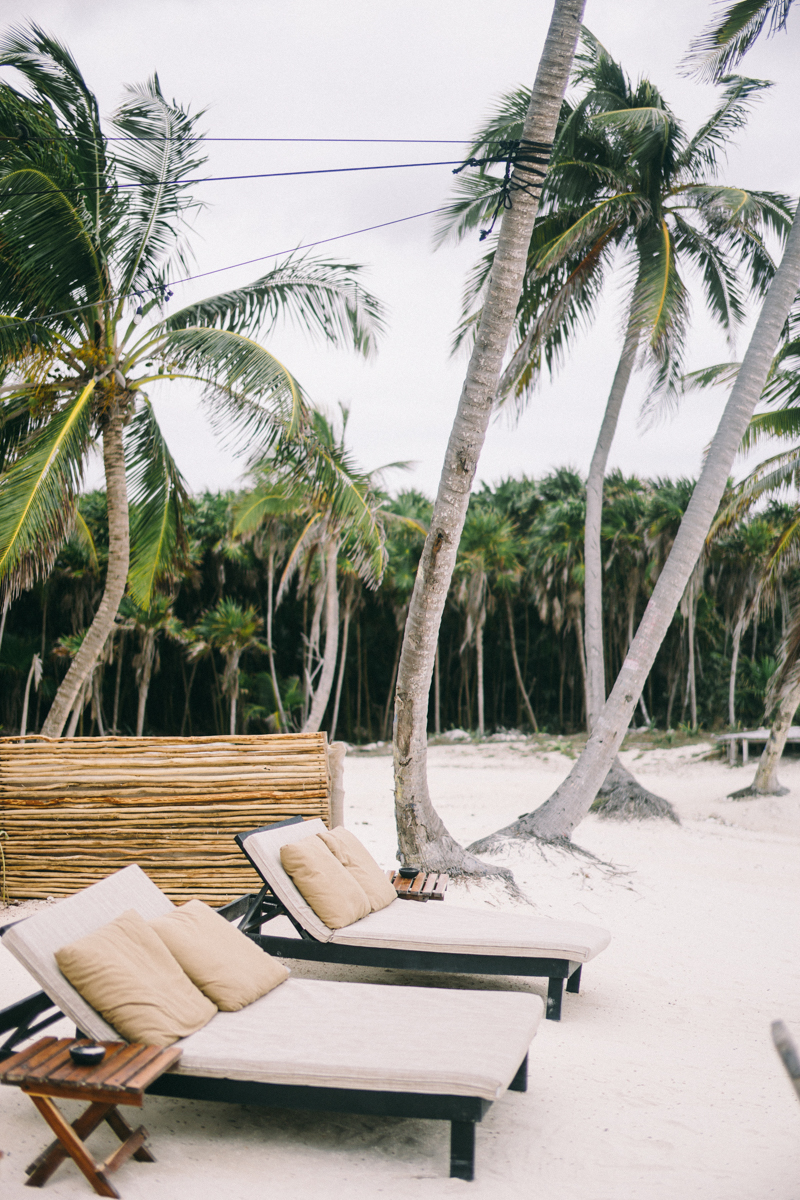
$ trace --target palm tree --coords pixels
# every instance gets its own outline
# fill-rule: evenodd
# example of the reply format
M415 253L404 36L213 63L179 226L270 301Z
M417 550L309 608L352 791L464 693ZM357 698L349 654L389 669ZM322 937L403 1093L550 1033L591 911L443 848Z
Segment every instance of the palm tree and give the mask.
M0 43L0 65L17 69L28 86L28 94L0 84L0 278L4 307L0 322L0 360L6 373L0 440L0 585L12 597L48 571L72 524L85 461L93 446L102 443L108 508L109 552L104 594L94 619L53 701L42 732L57 737L112 628L127 583L135 603L146 609L154 587L182 542L183 483L157 424L147 390L153 383L183 378L201 383L205 401L226 433L245 434L252 448L268 448L278 436L295 436L306 418L303 396L291 373L250 335L268 329L286 312L311 333L369 353L381 321L378 305L359 285L359 268L316 259L291 257L254 283L165 315L169 277L187 270L187 221L198 206L188 187L204 160L197 116L165 98L157 77L131 89L112 122L118 148L111 152L94 97L69 52L35 25L11 31ZM134 511L129 532L129 489Z
M165 632L180 641L183 628L173 615L174 596L155 596L147 610L139 609L128 597L123 597L121 612L125 620L125 627L138 632L140 636L140 650L133 660L135 670L138 698L135 737L143 737L146 706L153 673L159 671L158 641Z
M582 753L566 779L542 806L484 841L488 846L507 836L531 836L546 839L567 839L587 811L622 742L638 698L698 560L724 494L733 462L765 385L782 332L800 286L800 205L795 213L782 256L761 309L748 346L669 557L659 577L621 671ZM788 11L788 0L775 0L757 5L749 0L729 11L729 15L748 7L752 19L745 35L735 22L717 27L714 46L728 54L726 65L738 60L773 13L779 25ZM711 67L716 75L721 60Z
M471 643L476 646L477 674L477 704L478 736L483 737L485 733L484 677L484 634L488 608L494 599L493 590L501 580L516 581L522 575L521 548L516 529L496 508L484 501L470 505L462 534L456 566L457 596L466 613L466 620L461 652Z
M760 293L773 268L763 249L763 229L786 226L787 213L781 197L718 185L719 160L733 134L744 125L750 101L767 84L740 78L728 79L720 106L690 139L656 88L644 78L633 86L622 69L591 34L584 29L582 54L577 55L573 82L587 89L578 104L565 104L543 205L531 242L528 278L518 311L516 348L501 380L500 399L514 392L518 406L532 392L544 361L553 369L576 332L596 310L613 266L630 279L623 346L586 482L585 562L585 635L587 726L590 730L605 700L602 561L603 479L624 396L639 352L652 369L656 389L675 390L689 318L689 293L682 277L687 265L701 274L708 311L729 333L743 315L741 279L744 265L751 269L753 289ZM482 215L494 192L485 174L463 180L460 196L443 222L443 230L462 236ZM516 134L528 97L523 89L502 98L497 117L475 137L473 154ZM608 786L622 786L630 794L636 782L616 758ZM479 299L491 251L474 275L467 301ZM474 326L474 313L466 312L459 332L462 337ZM647 815L648 802L643 790L638 815Z
M428 701L443 610L447 599L475 472L492 410L503 361L523 283L526 255L540 196L536 180L522 162L512 169L506 199L512 206L504 208L495 257L482 314L446 453L431 523L416 578L406 624L397 680L394 732L395 807L400 853L404 861L432 870L485 874L497 872L467 855L449 833L431 803L427 779L427 729ZM556 0L521 134L528 146L552 143L578 37L586 0Z
M221 690L230 697L230 712L229 731L231 735L236 734L237 711L240 683L240 659L246 650L255 649L263 652L265 648L263 641L257 636L263 626L263 621L252 606L243 607L234 601L222 598L213 610L205 614L192 630L193 640L189 653L192 658L209 651L219 650L226 661Z
M321 411L310 412L308 431L303 438L282 446L277 454L256 467L257 486L240 500L235 509L234 535L252 535L279 512L293 512L303 517L302 529L288 557L275 598L278 605L295 574L302 568L301 589L314 585L314 603L310 630L306 643L304 675L308 705L302 730L316 732L321 727L335 678L338 653L339 607L338 561L341 553L368 587L377 587L384 572L385 559L382 503L375 490L378 477L388 466L367 474L357 467L345 444L348 410L343 407L340 432ZM320 650L324 632L324 652Z

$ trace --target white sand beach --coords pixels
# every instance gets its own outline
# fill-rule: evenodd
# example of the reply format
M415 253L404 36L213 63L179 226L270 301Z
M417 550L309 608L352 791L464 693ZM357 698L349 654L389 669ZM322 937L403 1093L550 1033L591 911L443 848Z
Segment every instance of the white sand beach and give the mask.
M782 1017L800 1044L800 760L788 759L780 772L789 796L733 802L725 794L751 781L755 766L733 769L698 745L628 752L622 757L648 787L672 801L683 823L622 824L590 817L577 829L575 841L616 869L530 846L505 859L537 913L604 924L614 934L611 946L585 969L581 994L565 996L562 1022L544 1022L532 1046L528 1093L509 1093L495 1103L477 1133L476 1182L448 1180L448 1127L441 1122L275 1111L149 1098L143 1112L157 1164L126 1163L114 1180L125 1200L267 1200L364 1200L377 1195L432 1200L447 1196L566 1200L797 1200L800 1195L800 1106L770 1041L770 1021ZM542 801L570 767L566 754L524 740L431 748L430 781L435 803L452 833L464 843L495 829ZM391 758L381 751L348 756L346 823L387 867L394 861ZM24 1167L48 1141L45 1126L26 1097L13 1088L0 1088L0 1198L10 1200L24 1197ZM441 977L297 964L296 973L422 986L544 989L543 981ZM0 946L0 1007L37 989L25 972ZM74 1166L66 1162L46 1186L45 1195L64 1200L93 1194ZM450 887L446 901L476 906L514 904L502 888ZM112 1148L113 1136L98 1130L91 1142L98 1155ZM0 909L0 924L21 915L25 908Z

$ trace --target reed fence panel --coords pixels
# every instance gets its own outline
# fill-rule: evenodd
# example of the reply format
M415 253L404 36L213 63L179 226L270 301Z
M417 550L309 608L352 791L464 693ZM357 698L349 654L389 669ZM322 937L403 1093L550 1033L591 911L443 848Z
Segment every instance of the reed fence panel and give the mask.
M67 896L135 861L174 901L195 897L220 905L262 884L234 842L234 834L291 816L320 817L330 826L331 777L325 733L175 738L0 738L0 886L9 900Z

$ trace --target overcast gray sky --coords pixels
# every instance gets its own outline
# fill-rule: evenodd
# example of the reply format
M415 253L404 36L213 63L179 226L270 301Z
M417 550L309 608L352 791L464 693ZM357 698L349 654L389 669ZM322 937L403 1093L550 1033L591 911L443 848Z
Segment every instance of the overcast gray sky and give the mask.
M124 86L158 71L165 94L206 113L205 128L214 137L468 138L502 91L532 82L551 10L546 0L294 0L27 0L0 0L4 26L30 17L69 45L106 114L122 99ZM477 239L433 253L431 217L336 242L318 252L369 267L368 284L389 308L389 331L374 362L318 347L297 331L282 326L269 338L269 347L293 370L317 404L351 406L350 445L366 468L397 459L415 460L414 470L391 480L395 487L412 484L434 494L466 363L448 355L465 276L480 251ZM437 207L447 198L453 179L447 166L361 174L211 183L197 187L207 206L196 220L197 273ZM565 463L586 471L619 351L621 318L611 293L599 320L553 382L546 381L516 426L501 418L490 428L478 477L491 483L511 473L537 475ZM586 24L633 77L648 75L691 129L714 107L714 91L680 76L677 68L690 40L707 21L712 7L702 0L626 3L616 0L587 0ZM790 119L800 98L800 18L793 18L789 33L758 46L744 62L746 73L776 81L730 156L725 182L753 188L800 192L800 165ZM640 475L695 474L724 402L723 394L689 397L678 414L645 431L637 420L644 385L633 381L609 464ZM208 173L224 175L457 157L439 147L211 144ZM235 486L243 467L216 442L190 389L174 387L154 397L170 446L193 489ZM686 358L690 369L730 357L730 351L697 304ZM172 306L244 283L262 273L257 265L176 287Z

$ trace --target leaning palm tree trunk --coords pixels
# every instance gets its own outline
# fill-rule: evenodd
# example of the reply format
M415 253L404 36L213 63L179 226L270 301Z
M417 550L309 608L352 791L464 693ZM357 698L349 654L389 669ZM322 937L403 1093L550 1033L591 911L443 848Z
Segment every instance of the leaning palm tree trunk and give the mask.
M138 699L136 733L136 737L143 737L145 713L155 655L155 630L147 629L144 634L140 665L138 684Z
M585 575L585 627L587 726L591 730L605 703L605 673L603 639L602 557L601 534L603 495L603 486L609 454L617 426L621 407L633 369L638 342L638 329L631 314L629 318L623 349L615 374L587 477L584 549Z
M538 725L523 679L516 646L512 607L510 597L506 591L505 600L508 621L510 644L517 685L523 700L531 727L538 734Z
M91 625L58 690L41 730L42 736L59 737L78 694L95 664L113 628L117 612L125 590L130 559L128 499L123 448L123 415L117 402L109 412L103 428L103 453L106 485L109 537L108 562L104 594Z
M800 285L800 207L794 219L782 260L771 283L743 361L665 567L661 573L613 689L580 756L567 778L543 805L478 844L484 851L505 837L533 836L546 840L567 839L586 815L621 745L639 697L679 603L694 570L725 489L731 468L748 424L761 395L784 324Z
M731 669L729 683L729 723L732 729L736 726L735 703L735 687L741 641L746 623L745 614L747 609L743 601L733 632L732 639L732 648Z
M395 708L394 753L396 814L401 858L430 870L483 874L497 872L467 855L449 833L431 804L427 780L427 723L430 687L441 619L452 576L475 471L493 407L503 361L520 298L539 195L538 189L513 191L512 207L504 212L483 310L445 457L438 493L410 604L399 667ZM553 140L580 29L585 0L556 0L523 129L524 140L549 143ZM521 184L531 180L515 169L512 179Z
M318 684L314 693L310 712L301 732L318 732L320 728L330 696L335 675L338 652L339 600L338 593L337 566L339 543L338 538L331 537L325 555L326 586L325 603L325 647L321 672Z
M794 716L800 706L800 680L796 680L793 685L788 687L783 693L767 742L760 758L752 785L731 794L731 798L740 799L763 795L785 795L790 790L779 783L777 772Z

